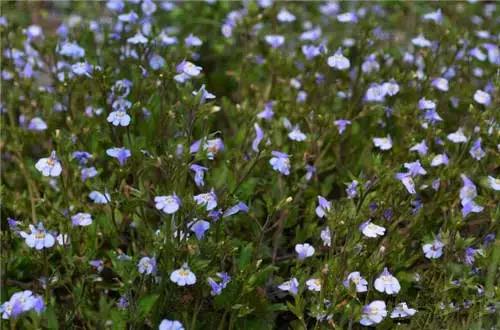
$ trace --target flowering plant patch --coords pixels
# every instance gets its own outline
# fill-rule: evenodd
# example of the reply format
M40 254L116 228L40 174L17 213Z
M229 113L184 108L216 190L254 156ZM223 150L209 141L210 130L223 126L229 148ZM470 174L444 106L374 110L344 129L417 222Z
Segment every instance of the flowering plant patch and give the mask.
M2 161L1 252L1 324L14 329L345 329L361 328L484 329L498 327L500 250L499 165L500 8L496 2L429 3L425 2L283 2L269 0L176 2L144 0L110 0L106 2L1 2L1 157Z

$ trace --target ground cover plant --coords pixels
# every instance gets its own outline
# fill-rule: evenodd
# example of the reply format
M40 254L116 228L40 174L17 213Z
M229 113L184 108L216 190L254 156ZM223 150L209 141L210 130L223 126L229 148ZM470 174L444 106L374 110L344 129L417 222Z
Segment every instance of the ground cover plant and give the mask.
M1 46L1 326L6 329L353 329L368 327L422 329L495 329L499 326L500 188L499 158L500 10L496 2L282 2L267 0L236 2L212 1L167 2L110 0L106 2L1 2Z

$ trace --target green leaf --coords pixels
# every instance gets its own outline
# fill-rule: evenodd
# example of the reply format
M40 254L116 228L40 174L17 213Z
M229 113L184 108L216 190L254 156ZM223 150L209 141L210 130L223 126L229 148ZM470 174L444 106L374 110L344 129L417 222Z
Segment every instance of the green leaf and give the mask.
M144 297L139 300L138 307L139 315L143 316L143 317L148 315L151 311L154 305L158 299L159 298L159 294L152 294Z

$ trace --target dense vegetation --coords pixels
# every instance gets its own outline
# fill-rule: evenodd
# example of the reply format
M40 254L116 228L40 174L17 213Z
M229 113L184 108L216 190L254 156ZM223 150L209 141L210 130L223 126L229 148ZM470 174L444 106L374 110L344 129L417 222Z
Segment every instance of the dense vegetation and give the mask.
M165 2L112 0L105 2L2 2L0 21L1 43L1 300L2 328L29 329L355 329L363 327L437 329L494 329L499 323L500 210L499 206L500 6L493 2L301 2L243 1Z

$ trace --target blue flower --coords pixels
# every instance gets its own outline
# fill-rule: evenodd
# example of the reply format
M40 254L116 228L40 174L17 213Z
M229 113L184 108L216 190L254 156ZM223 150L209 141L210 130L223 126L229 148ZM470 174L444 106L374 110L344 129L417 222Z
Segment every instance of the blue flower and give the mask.
M275 156L270 159L269 164L272 166L273 170L277 171L284 175L289 175L290 173L290 161L289 156L285 153L284 153L277 151L272 151L272 155Z
M47 158L42 158L35 164L35 168L40 172L41 172L43 176L49 176L56 177L60 175L62 171L62 167L61 164L58 159L55 151L52 151L50 156Z
M131 120L131 118L125 111L119 110L118 111L114 111L109 114L107 118L107 121L115 126L128 126Z
M194 232L197 239L199 240L203 239L204 236L206 231L210 228L210 224L208 221L202 220L196 220L196 219L187 224L189 225L188 226L192 232Z
M106 152L108 156L115 158L119 161L120 166L124 166L127 160L131 155L131 151L127 149L122 147L121 148L115 147L113 148L108 148Z

